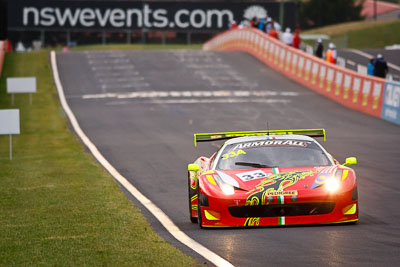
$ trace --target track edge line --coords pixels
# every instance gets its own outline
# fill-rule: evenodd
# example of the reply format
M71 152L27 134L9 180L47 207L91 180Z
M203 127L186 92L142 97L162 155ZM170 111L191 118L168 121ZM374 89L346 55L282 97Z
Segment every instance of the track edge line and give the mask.
M56 59L56 54L53 49L50 53L51 64L54 82L55 83L61 104L75 132L97 160L114 178L117 181L151 213L174 238L194 251L217 266L234 266L234 265L191 238L176 226L172 220L159 208L149 199L138 190L123 176L108 162L86 135L81 128L75 116L69 106L66 100L58 71Z

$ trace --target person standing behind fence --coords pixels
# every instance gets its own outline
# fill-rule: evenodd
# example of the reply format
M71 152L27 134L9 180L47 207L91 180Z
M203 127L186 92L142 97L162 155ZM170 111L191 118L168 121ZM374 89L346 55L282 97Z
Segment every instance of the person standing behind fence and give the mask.
M368 75L373 76L374 76L374 58L371 58L367 66L367 71Z
M268 17L265 24L265 31L268 35L270 30L273 26L272 21L272 19L270 17Z
M268 35L274 38L279 40L279 35L277 31L276 31L274 27L272 27L269 31Z
M378 54L376 59L374 63L374 76L381 77L381 78L385 78L388 72L388 68L387 64L382 55L383 54Z
M263 31L264 32L265 32L266 22L266 18L262 18L258 20L260 21L259 22L258 26L259 30Z
M315 51L314 55L320 58L324 57L323 56L323 46L322 39L320 38L318 38L316 45Z
M229 29L234 29L238 28L238 25L236 21L235 20L231 20L233 21L230 21L229 25Z
M326 52L326 61L327 61L331 63L336 64L337 55L336 46L332 43L329 44L329 48Z
M291 46L293 42L293 36L291 32L290 28L286 28L285 32L282 35L282 39L283 43L284 43L289 46Z
M272 19L274 29L279 33L281 32L281 26L277 21L273 20Z
M293 41L292 45L293 47L298 49L300 46L301 40L299 34L300 30L299 32L299 29L296 29L294 34L293 35Z

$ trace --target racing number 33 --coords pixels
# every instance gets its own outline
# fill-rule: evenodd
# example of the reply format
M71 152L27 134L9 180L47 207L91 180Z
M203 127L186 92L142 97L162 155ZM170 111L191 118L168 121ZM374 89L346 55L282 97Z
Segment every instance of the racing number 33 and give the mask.
M263 177L267 177L271 174L267 174L261 170L253 170L255 171L251 171L237 174L237 175L241 180L245 181L249 181L254 179L265 178Z

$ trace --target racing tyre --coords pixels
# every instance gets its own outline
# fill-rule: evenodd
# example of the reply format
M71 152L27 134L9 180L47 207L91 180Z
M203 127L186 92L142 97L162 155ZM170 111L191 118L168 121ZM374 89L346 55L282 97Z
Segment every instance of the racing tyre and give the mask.
M188 195L189 207L189 211L190 221L193 223L197 223L197 218L192 216L192 211L191 204L192 206L191 200L193 196L197 193L197 191L196 189L192 189L191 186L190 178L190 174L188 171Z
M198 204L198 216L197 220L200 228L203 228L202 223L202 217L201 208L200 195L200 191L198 191L198 195L199 199Z

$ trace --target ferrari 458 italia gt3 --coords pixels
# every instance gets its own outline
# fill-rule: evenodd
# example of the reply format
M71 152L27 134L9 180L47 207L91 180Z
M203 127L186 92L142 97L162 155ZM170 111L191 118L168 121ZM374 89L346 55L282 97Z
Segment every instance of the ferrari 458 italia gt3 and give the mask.
M218 151L210 157L200 157L188 166L189 209L191 222L199 222L200 227L240 227L308 224L343 223L358 221L358 201L356 176L354 170L347 166L357 164L356 158L350 156L342 166L312 137L325 137L325 129L311 129L309 130L277 130L195 134L195 143L207 141L227 140Z

